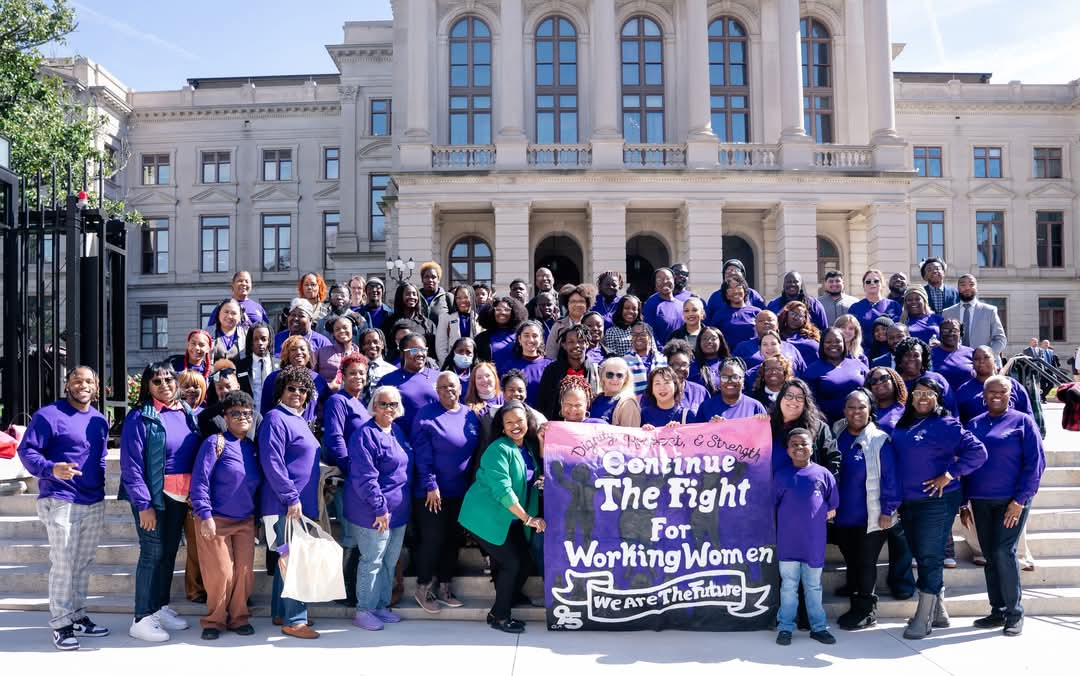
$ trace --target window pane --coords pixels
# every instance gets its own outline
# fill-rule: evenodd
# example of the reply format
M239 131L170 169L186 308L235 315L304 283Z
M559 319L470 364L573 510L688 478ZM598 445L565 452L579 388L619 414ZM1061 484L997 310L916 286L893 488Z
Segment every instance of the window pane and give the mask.
M749 121L748 116L744 113L736 113L732 115L732 135L731 142L742 143L749 142Z
M554 84L553 79L553 68L551 65L543 64L538 64L536 68L537 73L536 80L536 84L539 86L550 86Z
M454 114L450 116L450 143L453 145L463 145L468 143L467 126L467 116L464 114Z
M624 108L632 108L640 106L640 97L631 95L623 96L623 104L622 104Z
M211 164L203 164L203 183L211 183L216 182L215 171L217 165Z
M473 19L473 32L474 36L479 37L490 37L490 32L486 24L478 19Z
M567 96L563 95L565 96L560 96L560 106L566 108L576 108L577 104L577 96Z
M647 114L647 123L648 127L647 136L647 142L652 143L662 143L664 139L663 120L663 113L659 112L652 112Z
M468 257L468 245L464 242L458 242L452 247L451 252L451 257Z
M629 143L641 143L640 114L636 113L624 113L623 117L624 135L625 141Z
M466 37L468 32L468 25L469 19L465 18L457 22L451 30L451 37Z
M571 64L569 65L561 65L559 68L559 83L562 85L576 85L576 65Z
M491 63L491 46L489 42L478 42L473 44L473 56L474 64L482 64L487 65Z
M538 26L536 35L546 37L552 35L554 27L554 19L546 19Z
M487 145L491 143L490 115L485 113L475 115L474 132L474 144Z
M745 63L744 43L737 41L732 41L728 43L729 49L729 59L731 63L739 63L737 64Z
M474 281L469 279L468 264L467 262L453 262L451 265L452 272L455 280L463 282L467 282Z
M657 36L661 35L659 27L655 22L647 18L643 18L642 20L644 36Z
M264 161L263 179L266 181L272 181L277 180L277 163L273 161Z
M474 85L478 87L486 87L491 85L491 67L486 65L482 66L474 66Z
M450 72L450 86L457 87L461 87L468 86L468 70L467 66L452 66Z
M484 96L478 96L473 98L473 105L474 109L485 110L490 109L490 97Z
M467 109L468 105L468 97L462 96L456 96L450 98L450 105L451 109L457 110L462 109Z
M492 278L492 270L491 263L485 262L476 262L474 265L474 275L476 280L481 281L490 281Z
M572 41L561 41L559 44L559 58L561 63L572 63L576 62L576 42Z
M159 184L166 185L170 183L170 167L167 165L163 166L158 167L159 172L158 176Z
M622 70L623 85L639 85L639 69L637 65L623 65Z
M662 61L661 52L662 54L662 43L654 40L644 42L645 58L646 63L658 63Z
M650 85L659 85L663 84L662 67L660 64L647 64L645 68L645 84Z
M549 41L538 41L536 44L536 63L551 63L553 60L553 44Z
M732 65L729 71L731 83L734 86L746 86L746 68L742 65Z
M482 241L474 241L474 256L480 258L491 257L491 251L488 245Z
M550 144L555 142L554 135L554 113L550 112L537 113L537 143L542 144Z
M709 65L709 78L711 86L722 86L726 84L725 79L725 70L723 65Z
M231 165L228 161L218 165L218 181L221 182L226 183L231 181Z
M561 35L566 36L571 36L576 35L576 31L573 25L568 20L564 19L559 19L559 31Z
M560 116L560 137L559 141L562 143L577 143L577 113L562 113Z
M663 108L663 95L651 95L646 97L646 102L645 104L647 108Z

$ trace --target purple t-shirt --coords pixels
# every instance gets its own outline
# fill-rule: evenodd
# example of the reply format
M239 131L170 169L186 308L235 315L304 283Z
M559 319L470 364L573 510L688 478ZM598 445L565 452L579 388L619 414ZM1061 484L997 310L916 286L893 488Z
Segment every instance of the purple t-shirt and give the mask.
M933 371L943 376L949 383L954 391L973 377L973 347L959 346L952 352L946 351L940 346L934 346L930 352Z
M389 513L391 529L408 523L410 502L408 489L412 462L408 444L395 421L389 434L380 429L373 419L362 425L349 441L350 473L346 482L343 502L345 517L350 523L373 530L375 518Z
M943 320L943 316L933 313L931 313L915 319L909 317L907 325L911 336L918 338L929 344L940 335L940 325Z
M967 428L985 445L988 456L987 461L963 480L964 498L995 500L1012 499L1021 504L1027 504L1038 490L1041 476L1045 467L1045 460L1042 439L1034 419L1029 415L1013 410L1007 410L1001 415L993 418L988 412L978 416L967 424Z
M216 453L218 434L209 435L199 448L192 474L190 494L194 513L203 521L213 516L236 520L251 519L255 513L255 496L262 479L254 443L246 438L239 440L227 431L223 436L225 441L220 457Z
M663 409L654 405L643 397L641 405L641 425L650 424L657 428L662 427L673 421L682 423L685 411L686 422L693 422L693 416L685 409L681 405L677 405L670 409Z
M733 310L724 298L722 289L719 289L710 295L706 306L707 324L716 327L721 327ZM751 305L760 309L766 309L766 304L763 297L754 289L750 288L746 300L747 304Z
M863 447L854 445L855 437L845 428L837 438L837 445L841 455L841 465L838 484L839 490L839 503L835 521L837 525L848 527L866 527L868 518L866 487L867 471Z
M688 380L683 383L684 390L681 405L689 411L689 416L693 418L702 404L711 396L707 389L703 386L697 383Z
M662 347L667 341L671 333L683 326L683 301L674 296L668 300L664 300L658 293L654 293L645 302L642 313L643 318L652 329L655 344Z
M899 322L903 307L898 302L883 298L875 304L864 298L853 304L848 312L859 321L862 331L862 342L864 350L869 351L873 341L873 324L878 317L887 316L895 322Z
M741 394L736 404L728 405L720 394L715 394L698 409L695 421L701 423L709 422L713 416L720 416L726 419L748 418L758 414L766 413L765 409L760 402Z
M619 300L622 298L617 294L611 301L607 301L603 296L598 295L595 302L590 311L597 312L604 318L605 330L613 325L612 317Z
M619 400L602 394L597 397L591 404L588 414L591 417L601 419L608 423L611 423L613 412Z
M468 468L479 441L480 423L476 414L468 406L460 405L457 411L449 411L439 401L425 407L417 414L417 430L413 435L412 446L416 469L413 497L424 498L428 491L438 488L442 497L463 497L468 487Z
M876 420L876 425L885 432L891 434L895 428L896 423L903 414L905 408L903 404L895 403L887 409L875 408Z
M959 411L960 420L965 424L976 417L987 411L983 394L984 390L984 383L972 378L956 389L955 397ZM1033 416L1033 411L1028 393L1020 382L1008 375L1012 385L1010 396L1010 408Z
M819 360L819 341L798 334L794 334L785 339L785 342L791 345L798 351L807 367Z
M839 506L839 497L835 479L829 471L811 461L807 467L797 468L792 465L779 469L773 478L775 501L777 512L777 558L781 561L792 561L804 563L813 568L823 568L825 557L827 513Z
M435 388L439 372L434 369L425 367L415 374L402 369L398 369L387 374L380 380L380 385L391 385L397 387L400 392L404 410L402 415L395 421L407 441L410 439L413 431L413 422L418 412L427 405L439 401Z
M524 375L527 388L526 395L526 403L533 407L537 405L536 398L540 381L545 368L554 361L540 354L537 358L531 359L523 357L513 357L506 362L505 369L499 369L500 376L512 369L519 369Z
M810 365L804 373L804 379L811 388L820 409L826 416L830 424L843 417L844 402L849 393L863 385L868 369L860 360L847 357L838 365L834 365L824 360L820 360Z
M60 400L39 409L34 415L18 448L19 457L26 470L39 479L39 498L53 498L81 505L95 504L104 500L104 495L108 422L101 412L92 407L86 412L77 411L67 400ZM57 462L71 463L83 473L67 480L57 479L52 472Z
M721 323L720 328L728 345L737 345L744 341L752 339L756 336L755 318L762 310L749 304L741 308L733 309Z
M260 492L260 511L262 515L284 515L288 507L299 502L305 515L313 519L318 519L319 461L319 444L303 417L279 405L267 412L258 431L258 443L259 461L265 481Z

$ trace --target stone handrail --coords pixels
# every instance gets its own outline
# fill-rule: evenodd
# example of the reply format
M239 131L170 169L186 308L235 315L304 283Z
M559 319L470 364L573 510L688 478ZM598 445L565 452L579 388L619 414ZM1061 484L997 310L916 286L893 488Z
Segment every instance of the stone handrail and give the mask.
M778 158L780 146L763 144L734 144L720 144L718 148L718 162L719 168L729 170L737 170L748 169L759 170L780 169Z
M592 154L590 144L533 144L528 146L527 155L527 162L530 167L541 168L585 168L591 166Z
M496 163L496 147L492 145L451 145L449 146L432 146L432 168L437 169L469 170L476 169L489 169L494 167Z
M854 169L865 170L872 169L874 164L873 152L870 146L848 146L827 144L815 146L812 155L812 168L822 170L850 170Z
M624 165L628 167L676 167L681 168L686 166L686 144L625 143L623 147L623 155Z

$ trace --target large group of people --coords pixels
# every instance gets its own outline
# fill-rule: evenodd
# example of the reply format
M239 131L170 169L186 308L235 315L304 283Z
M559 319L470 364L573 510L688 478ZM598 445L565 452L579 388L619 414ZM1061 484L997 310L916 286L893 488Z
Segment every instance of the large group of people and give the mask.
M876 623L876 563L882 547L889 547L889 591L897 598L919 597L904 637L918 639L947 624L942 569L950 566L953 519L959 514L981 542L990 612L975 625L1019 635L1023 622L1017 549L1044 464L1031 398L1017 381L999 372L1005 345L998 316L977 299L976 279L965 274L958 289L944 285L945 262L933 258L921 265L926 285L911 285L904 274L866 270L862 298L846 294L843 273L829 272L820 297L809 295L797 270L784 274L781 294L768 301L748 284L741 261L723 263L723 286L706 297L693 292L685 264L658 269L649 298L625 294L620 272L602 272L596 282L555 288L551 270L538 269L531 300L526 280L516 278L503 296L484 282L443 288L443 270L434 261L420 265L420 285L400 281L388 306L384 280L359 276L331 286L317 273L304 274L284 316L271 318L253 297L251 274L237 271L230 296L214 309L207 327L190 331L182 353L144 368L138 400L122 426L120 499L129 501L139 540L131 637L162 642L189 624L170 607L171 584L181 538L187 536L188 598L206 602L201 638L253 633L249 609L256 538L267 544L273 620L288 637L317 639L304 602L282 595L289 564L288 533L308 520L340 523L347 605L355 607L354 625L373 632L402 619L392 608L401 597L401 551L408 548L417 578L415 602L430 614L462 605L452 586L463 541L478 545L488 560L495 593L487 624L517 634L526 626L512 615L529 573L543 567L543 438L548 420L647 428L763 416L770 420L781 584L778 644L789 644L797 622L819 642L833 643L822 608L821 574L827 541L843 553L850 609L837 620L845 630ZM26 468L40 479L39 514L47 526L52 552L50 620L57 649L78 649L80 639L109 633L86 615L87 576L101 531L107 425L92 403L97 375L84 366L69 372L65 398L37 412L19 450Z

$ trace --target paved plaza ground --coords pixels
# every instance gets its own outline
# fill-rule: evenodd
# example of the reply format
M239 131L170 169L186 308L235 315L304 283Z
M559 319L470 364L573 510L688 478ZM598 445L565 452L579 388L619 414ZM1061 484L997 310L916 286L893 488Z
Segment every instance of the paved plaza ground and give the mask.
M304 641L285 637L263 617L255 619L256 635L248 638L226 633L218 642L201 642L197 627L177 633L169 644L149 644L133 640L125 632L131 616L97 615L94 620L111 628L115 635L102 639L85 639L78 653L60 653L53 648L45 612L0 612L0 647L5 673L24 673L23 668L32 667L36 673L151 673L157 676L230 673L249 668L269 668L279 676L347 667L348 676L424 674L428 676L509 676L601 674L678 674L684 676L703 674L780 674L807 668L829 668L829 674L856 674L860 676L964 674L995 675L1074 673L1080 640L1080 617L1027 617L1023 637L1006 638L997 630L973 630L970 618L954 618L954 627L936 631L922 642L901 639L902 624L894 621L855 633L836 630L838 644L826 647L810 640L805 632L798 632L790 648L775 646L773 632L728 633L658 632L568 634L549 632L533 622L520 637L499 633L478 622L408 621L380 632L364 632L341 620L318 620L319 641Z

